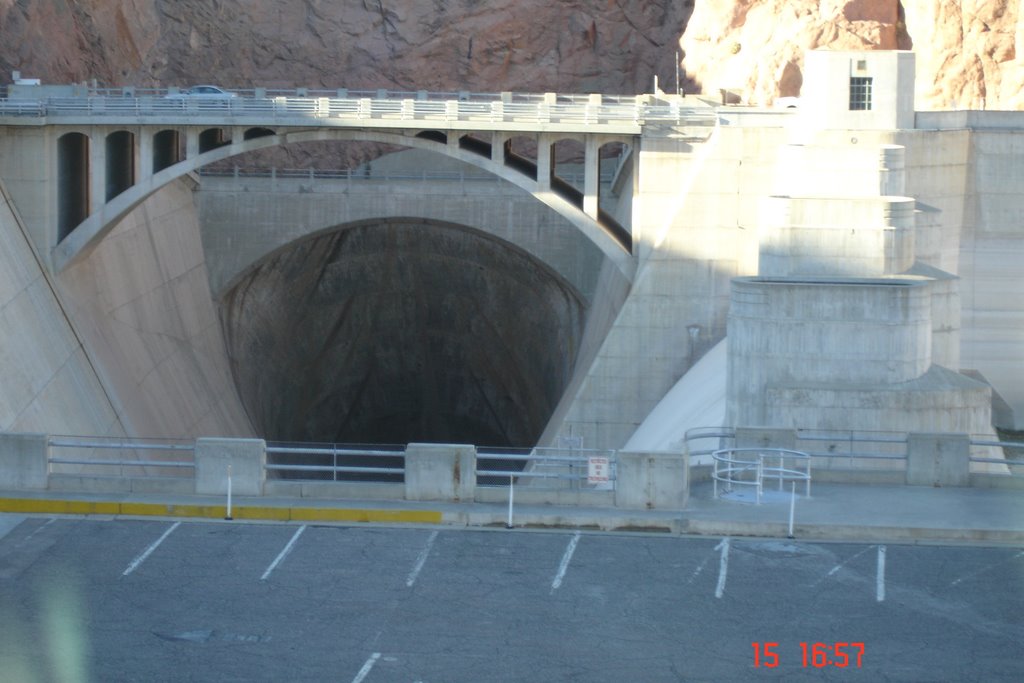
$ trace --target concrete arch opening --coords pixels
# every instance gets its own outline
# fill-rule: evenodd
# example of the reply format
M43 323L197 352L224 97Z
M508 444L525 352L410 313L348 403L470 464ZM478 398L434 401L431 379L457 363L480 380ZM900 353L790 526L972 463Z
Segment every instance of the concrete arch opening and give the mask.
M109 201L134 185L136 180L135 157L135 135L129 131L120 130L109 134L105 138L106 180L105 200Z
M199 153L202 154L230 144L232 140L224 128L210 128L202 131L199 135Z
M89 191L90 181L89 151L90 145L88 135L71 131L58 138L57 147L58 187L58 243L68 236L90 213Z
M153 137L153 152L152 173L157 173L185 159L185 148L182 136L178 130L168 129L156 132Z
M285 246L257 263L220 298L219 308L229 359L240 397L259 435L269 440L362 443L453 442L500 446L532 446L537 442L571 378L584 327L586 305L581 295L550 268L515 246L466 226L414 218L395 218L339 226Z
M582 142L573 138L562 138L551 144L549 152L551 160L551 177L552 187L576 206L582 208L584 191L582 172L585 155L585 149Z
M536 139L526 136L511 136L504 142L504 161L505 165L518 171L536 181L538 164L537 159L538 152Z
M274 130L264 127L254 127L245 130L243 134L243 140L250 140L259 138L272 136L276 134Z

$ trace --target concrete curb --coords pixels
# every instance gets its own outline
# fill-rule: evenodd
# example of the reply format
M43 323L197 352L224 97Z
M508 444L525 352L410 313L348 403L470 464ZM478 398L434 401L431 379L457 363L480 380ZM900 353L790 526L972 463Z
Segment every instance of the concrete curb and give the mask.
M514 513L513 526L519 529L564 529L709 536L786 538L789 527L785 523L687 517L686 511L664 511L658 514L635 514L612 510L542 510L520 509ZM232 519L257 521L347 523L399 523L469 527L506 527L507 515L496 510L450 509L405 509L395 508L243 505L232 506ZM811 540L911 543L920 542L982 543L1024 545L1024 529L1001 529L834 524L797 523L794 527L794 539ZM226 505L130 502L72 499L0 497L0 513L119 516L226 519Z
M14 513L121 516L149 516L224 519L227 511L225 505L169 504L24 498L0 498L0 512ZM232 507L232 519L276 521L370 522L389 523L440 524L443 516L441 511L431 510L376 509L366 508L286 507L241 505Z
M793 530L794 539L908 543L919 542L967 542L1024 545L1024 530L1000 529L880 526L876 525L800 524L795 524ZM784 538L788 536L788 525L782 523L683 519L679 532L683 534L738 537L742 536Z

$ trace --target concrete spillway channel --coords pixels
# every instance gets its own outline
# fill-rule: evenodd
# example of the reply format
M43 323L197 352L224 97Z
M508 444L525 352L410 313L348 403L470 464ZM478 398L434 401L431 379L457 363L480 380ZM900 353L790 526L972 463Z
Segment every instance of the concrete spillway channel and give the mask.
M367 443L449 442L499 446L528 446L536 443L570 379L583 330L586 303L567 282L527 253L478 231L463 227L396 220L346 226L296 242L266 257L220 298L221 319L236 386L258 433L268 440Z

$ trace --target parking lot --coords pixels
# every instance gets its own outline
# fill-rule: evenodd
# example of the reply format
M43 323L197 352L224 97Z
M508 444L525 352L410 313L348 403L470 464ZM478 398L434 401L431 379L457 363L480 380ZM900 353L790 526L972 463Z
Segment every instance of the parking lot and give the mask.
M785 680L1024 680L1024 549L1008 547L878 545L584 532L312 525L5 517L0 524L0 606L0 669L8 681L308 681L377 682Z

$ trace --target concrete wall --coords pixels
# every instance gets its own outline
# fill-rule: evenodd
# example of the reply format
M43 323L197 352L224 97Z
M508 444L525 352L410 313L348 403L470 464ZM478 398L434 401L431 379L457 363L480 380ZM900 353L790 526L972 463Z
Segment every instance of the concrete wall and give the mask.
M650 412L695 362L725 335L730 277L755 272L757 255L755 230L756 198L767 193L772 181L774 160L786 130L782 128L721 127L708 140L643 138L634 160L636 174L632 224L639 269L627 297L608 332L582 380L572 386L571 403L560 426L552 421L543 443L553 443L558 436L582 437L585 447L618 448L625 444Z
M963 367L976 369L991 383L1014 411L1014 428L1024 428L1024 297L1020 296L1024 289L1024 170L1024 113L1020 113L1020 128L1013 131L975 131L971 138L972 152L967 181L960 256L961 296L963 304L961 354Z
M766 277L830 275L835 276L871 277L901 273L910 268L914 261L914 234L915 202L912 198L897 197L849 198L838 202L836 198L774 196L763 199L760 232L759 276Z
M593 299L604 255L578 228L524 191L468 165L444 159L440 155L418 151L398 153L375 161L367 179L340 180L203 177L198 196L203 245L209 269L211 288L216 298L255 262L294 240L341 225L398 218L424 219L476 228L526 250L572 284L589 301ZM468 181L416 179L418 173L439 171L469 175Z
M221 333L209 290L191 185L187 180L173 183L150 197L118 225L94 251L59 275L59 286L73 321L117 406L117 410L128 434L151 437L246 436L253 432L239 401L227 363Z
M94 360L69 320L63 302L40 266L5 190L0 183L3 193L0 197L0 430L7 431L112 435L123 434L123 429L115 405L96 372Z

